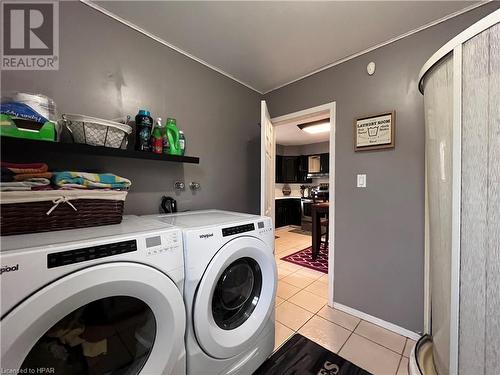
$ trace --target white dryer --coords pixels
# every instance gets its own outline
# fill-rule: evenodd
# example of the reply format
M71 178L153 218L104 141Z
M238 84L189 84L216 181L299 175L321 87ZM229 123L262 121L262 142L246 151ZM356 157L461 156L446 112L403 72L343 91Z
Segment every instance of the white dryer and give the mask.
M1 264L1 373L92 374L185 374L185 311L182 295L184 271L183 266L182 235L179 229L131 216L124 218L122 223L117 225L34 234L2 237L0 258Z
M222 211L210 210L208 211L196 211L171 215L153 216L164 224L177 226L183 229L185 272L185 282L184 297L187 314L186 349L187 357L187 373L193 375L237 374L252 374L274 350L275 313L275 297L277 282L277 274L274 256L274 232L271 218Z

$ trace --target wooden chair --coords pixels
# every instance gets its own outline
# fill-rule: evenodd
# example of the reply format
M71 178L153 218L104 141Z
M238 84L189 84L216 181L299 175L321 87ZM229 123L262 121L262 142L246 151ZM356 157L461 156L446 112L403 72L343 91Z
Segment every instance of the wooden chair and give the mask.
M329 223L328 219L321 221L321 227L326 229L325 233L321 232L321 237L322 239L324 234L325 235L325 239L324 242L321 238L321 243L324 243L325 245L325 249L328 249L329 241Z

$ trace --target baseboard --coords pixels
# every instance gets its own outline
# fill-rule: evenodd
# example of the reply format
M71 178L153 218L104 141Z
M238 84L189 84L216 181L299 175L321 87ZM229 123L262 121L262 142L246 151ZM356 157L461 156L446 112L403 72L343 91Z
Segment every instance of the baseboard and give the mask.
M383 320L350 307L334 302L333 307L344 312L357 317L364 320L382 327L388 330L398 334L416 341L422 336L417 333Z

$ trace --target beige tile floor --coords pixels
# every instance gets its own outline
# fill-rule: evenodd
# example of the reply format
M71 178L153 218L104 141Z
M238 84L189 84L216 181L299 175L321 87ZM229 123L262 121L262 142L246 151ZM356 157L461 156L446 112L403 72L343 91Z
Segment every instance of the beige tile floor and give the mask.
M311 240L310 236L290 232L291 228L281 228L276 230L275 253L279 277L276 302L276 349L280 346L291 336L297 332L305 336L335 353L376 375L407 375L408 356L415 342L376 325L327 306L328 284L327 275L313 270L286 262L280 259L285 256L310 246Z

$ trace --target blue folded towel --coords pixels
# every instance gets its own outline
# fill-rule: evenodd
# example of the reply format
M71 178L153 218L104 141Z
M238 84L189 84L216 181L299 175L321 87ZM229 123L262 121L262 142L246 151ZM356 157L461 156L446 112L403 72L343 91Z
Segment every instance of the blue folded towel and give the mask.
M53 183L61 188L88 189L103 189L124 190L129 189L131 185L131 181L125 178L113 174L107 173L100 174L81 172L66 171L62 172L55 172L52 178Z

